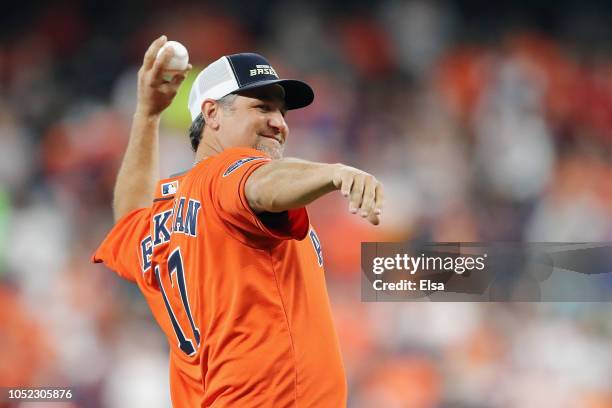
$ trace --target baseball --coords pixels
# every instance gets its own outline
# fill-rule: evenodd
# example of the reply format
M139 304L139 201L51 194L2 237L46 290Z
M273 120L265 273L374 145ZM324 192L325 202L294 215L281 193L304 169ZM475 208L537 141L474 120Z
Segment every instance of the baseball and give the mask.
M157 54L156 58L159 58L163 51L167 48L172 48L173 54L167 64L164 68L167 70L175 70L179 71L187 68L189 60L188 50L180 43L176 41L167 41L159 50Z

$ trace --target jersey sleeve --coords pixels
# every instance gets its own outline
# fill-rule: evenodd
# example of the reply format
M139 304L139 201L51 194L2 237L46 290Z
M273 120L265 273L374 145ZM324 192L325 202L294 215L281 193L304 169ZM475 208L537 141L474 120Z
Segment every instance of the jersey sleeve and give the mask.
M136 273L142 273L150 259L152 248L150 233L150 224L151 208L142 208L133 211L124 216L116 223L92 256L93 263L103 263L109 268L125 279L135 282L137 281Z
M257 214L250 208L245 192L245 186L249 176L258 168L268 163L272 160L261 152L253 149L243 148L233 148L225 151L219 155L212 174L211 187L216 212L223 222L232 226L231 233L240 240L249 244L257 241L256 237L270 240L304 239L310 226L307 212L305 208L294 209L279 213L269 213Z

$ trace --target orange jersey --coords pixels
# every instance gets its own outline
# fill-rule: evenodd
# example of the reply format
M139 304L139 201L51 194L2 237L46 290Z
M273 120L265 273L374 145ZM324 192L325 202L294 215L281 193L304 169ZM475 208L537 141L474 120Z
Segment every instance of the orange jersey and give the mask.
M246 180L253 171L270 160L261 151L245 148L232 148L201 162L184 175L160 181L155 200L149 208L135 210L124 217L115 225L93 257L95 262L103 262L121 276L137 283L170 343L170 381L174 407L341 407L346 405L346 381L325 284L321 247L305 208L258 216L249 208L244 191Z

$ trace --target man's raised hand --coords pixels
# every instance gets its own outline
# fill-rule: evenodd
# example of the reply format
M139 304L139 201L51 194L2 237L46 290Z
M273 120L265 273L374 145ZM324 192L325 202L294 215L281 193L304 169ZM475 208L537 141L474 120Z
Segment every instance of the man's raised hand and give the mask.
M164 68L172 57L172 49L168 48L163 51L158 58L156 58L158 51L167 41L165 34L152 42L145 54L142 66L138 72L138 90L137 113L141 113L147 116L155 116L161 114L162 111L169 106L176 94L179 87L192 67L190 63L184 71L173 71L174 75L170 81L164 79Z

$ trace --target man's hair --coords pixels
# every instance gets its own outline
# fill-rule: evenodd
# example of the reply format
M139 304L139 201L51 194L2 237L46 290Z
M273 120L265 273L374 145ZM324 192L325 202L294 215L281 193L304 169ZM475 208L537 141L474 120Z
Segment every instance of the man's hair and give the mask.
M205 122L202 112L201 111L193 121L189 129L189 137L191 144L192 150L196 152L201 141ZM217 100L218 104L224 109L228 109L232 106L237 95L233 94L229 94Z

